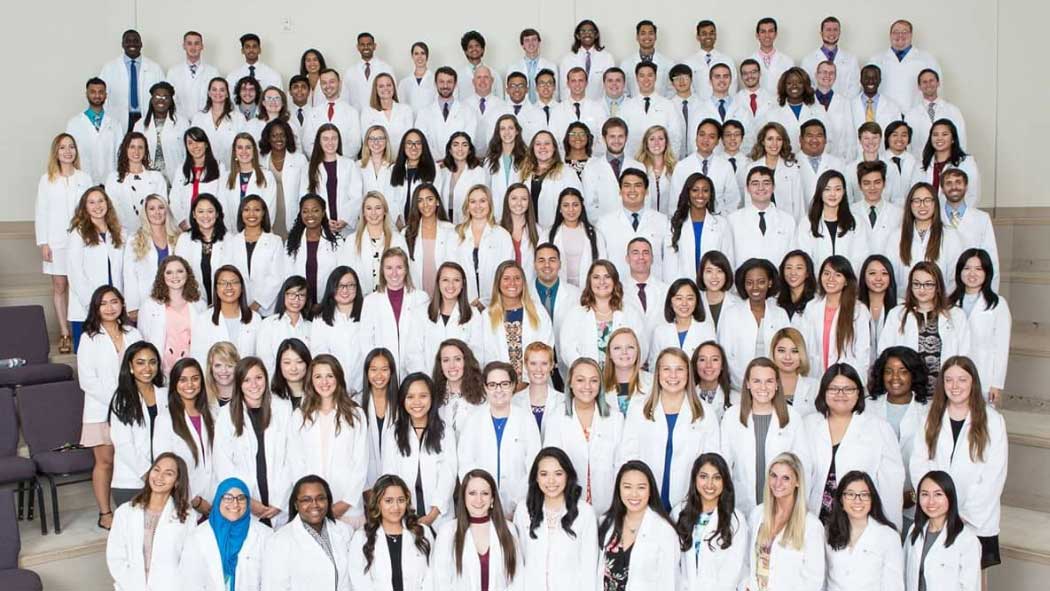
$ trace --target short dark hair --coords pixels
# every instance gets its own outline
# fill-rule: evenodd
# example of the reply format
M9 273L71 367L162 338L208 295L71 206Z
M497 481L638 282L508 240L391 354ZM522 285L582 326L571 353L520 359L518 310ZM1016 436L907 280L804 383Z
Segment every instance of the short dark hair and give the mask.
M832 23L839 24L841 27L841 22L837 17L833 16L828 16L821 21L820 27L822 30L825 24Z
M243 47L246 43L250 41L254 41L261 44L261 39L257 34L253 33L247 33L242 35L239 39L240 45Z
M858 390L857 401L853 410L853 414L861 414L864 410L866 397L863 382L855 368L851 365L846 363L834 363L827 368L821 380L814 404L817 411L825 417L829 416L830 410L827 404L827 390L834 378L841 376L853 381Z
M605 70L602 76L603 83L608 75L613 74L618 74L626 79L625 73L620 67L614 66Z
M509 85L510 80L515 78L519 78L528 82L527 76L523 73L515 70L508 74L506 79ZM538 73L537 76L538 78Z
M902 127L907 129L909 145L914 133L911 126L906 122L902 120L894 120L893 122L889 123L884 131L884 140L885 148L889 150L889 136Z
M701 294L699 288L693 279L685 277L676 279L669 287L665 298L663 316L668 323L673 323L676 317L672 302L675 295L683 286L691 289L696 298L696 305L692 314L692 318L698 322L703 322L705 318L704 306L701 298Z
M306 84L309 88L309 81L308 76L296 74L298 75L293 75L289 81L289 89L297 83L301 83Z
M647 238L643 236L636 236L629 240L626 246L629 251L631 245L637 242L641 242L649 246L651 253L653 249L652 242Z
M183 40L185 41L186 38L190 36L196 36L202 39L203 42L203 35L197 31L193 30L190 30L183 34Z
M936 79L940 82L940 77L939 73L935 70L931 68L925 68L921 70L917 76L917 83L924 74L928 73L933 74Z
M749 183L752 178L757 175L767 176L773 181L775 187L775 174L772 169L761 164L760 166L756 166L749 170L746 176L745 183Z
M709 78L716 68L724 68L729 71L731 77L733 73L729 65L723 62L717 62L710 67L709 72Z
M360 42L363 38L367 37L375 41L375 39L374 35L369 32L365 31L367 32L362 32L357 35L357 41Z
M967 173L963 170L959 168L947 168L941 175L939 179L942 189L944 185L944 181L950 177L961 177L965 183L969 183L969 177Z
M651 26L656 33L657 31L657 27L653 21L646 19L639 21L636 25L636 35L641 32L642 27L647 26Z
M633 71L637 75L640 70L643 69L648 68L652 70L654 74L658 71L658 67L656 63L652 62L641 61L637 63Z
M602 137L604 137L610 129L617 127L623 128L627 133L628 129L627 123L622 118L616 117L609 117L603 124L601 130Z
M717 135L720 140L723 132L723 127L721 123L715 119L707 117L709 118L705 118L697 124L697 133L699 129L705 125L713 125L716 129Z
M537 253L541 250L547 249L554 250L558 255L560 259L561 256L561 250L557 245L552 242L542 242L534 249L534 253Z
M775 32L778 32L778 25L776 20L772 17L764 17L757 21L756 28L756 35L759 31L761 26L765 24L772 24Z
M874 70L878 72L881 77L881 68L875 64L869 63L861 68L861 74L867 70Z
M723 134L731 127L737 128L742 134L746 131L743 124L738 120L734 119L726 120L722 127Z
M440 66L435 72L435 81L437 80L437 76L443 74L447 75L452 76L455 81L458 81L458 75L457 71L453 68L449 66Z
M523 44L526 37L533 36L537 37L538 40L542 41L540 34L537 29L531 28L524 28L519 35L519 44Z
M857 171L856 169L858 183L861 181L862 177L872 173L879 173L884 182L887 175L887 168L886 163L881 160L876 160L874 161L863 161L857 164Z
M104 87L108 87L107 86L106 82L102 79L98 77L92 77L87 80L85 85L85 89L93 85L100 85Z
M827 129L824 123L818 119L814 118L806 121L800 126L800 133L803 134L806 132L807 128L814 127L819 127L822 131L826 137L827 133Z
M700 29L708 27L717 28L713 20L707 19L703 19L698 22L696 26L696 31L699 35Z
M481 33L475 30L471 30L463 34L460 43L462 51L466 51L470 41L476 41L483 49L486 47L486 43L485 39Z
M649 178L645 171L634 167L628 167L622 171L618 178L618 185L622 189L625 177L630 176L634 176L642 179L644 187L647 189L649 188Z
M539 80L540 77L546 75L552 77L556 82L557 77L554 71L549 68L541 68L535 76L535 80Z
M669 78L672 79L678 76L683 75L687 75L692 79L693 73L691 67L685 64L679 63L671 67L669 71Z
M748 272L754 269L762 269L769 277L770 285L766 295L766 298L775 297L779 290L777 281L778 275L777 268L769 260L762 258L750 258L741 264L736 270L733 277L737 290L738 295L744 300L748 301L748 295L745 286L745 279Z
M761 67L757 60L751 58L747 58L741 62L738 68L739 71L742 75L743 67L750 65L753 65L761 70Z

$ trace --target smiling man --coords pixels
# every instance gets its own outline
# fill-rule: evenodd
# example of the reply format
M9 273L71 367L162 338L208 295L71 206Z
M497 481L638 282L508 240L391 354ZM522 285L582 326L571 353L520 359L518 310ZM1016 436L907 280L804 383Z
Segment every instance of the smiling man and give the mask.
M140 35L135 29L129 29L122 34L122 55L104 65L98 77L105 81L108 89L107 110L113 114L125 132L130 131L136 122L148 108L149 88L164 78L164 74L159 65L142 55L143 42Z

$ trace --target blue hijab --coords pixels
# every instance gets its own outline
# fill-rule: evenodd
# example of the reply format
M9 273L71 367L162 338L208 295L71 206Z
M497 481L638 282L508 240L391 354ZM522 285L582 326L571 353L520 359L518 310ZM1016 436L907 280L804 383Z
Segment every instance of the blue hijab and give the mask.
M213 501L208 520L216 539L222 565L224 581L228 582L227 589L236 589L235 576L239 553L248 534L251 519L250 502L250 489L242 480L235 478L227 478L218 485ZM248 500L243 515L235 521L230 521L222 515L220 509L222 496L234 488L241 490Z

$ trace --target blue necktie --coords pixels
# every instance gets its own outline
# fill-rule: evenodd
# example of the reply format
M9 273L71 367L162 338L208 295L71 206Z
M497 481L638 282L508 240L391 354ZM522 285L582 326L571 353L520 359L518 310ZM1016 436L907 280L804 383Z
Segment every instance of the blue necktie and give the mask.
M129 104L131 112L137 112L140 110L138 92L138 74L135 60L130 60L130 80L129 84L130 88L129 95Z
M640 214L638 213L633 213L631 214L632 218L632 230L637 231L640 221Z
M725 103L725 99L719 99L718 104L718 111L720 118L723 122L725 121L726 113Z

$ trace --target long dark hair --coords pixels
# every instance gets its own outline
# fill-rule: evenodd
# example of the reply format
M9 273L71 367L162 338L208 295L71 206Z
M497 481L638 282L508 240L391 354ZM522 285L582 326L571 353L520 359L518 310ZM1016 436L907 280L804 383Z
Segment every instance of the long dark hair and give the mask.
M964 522L959 514L958 505L958 495L953 479L946 471L934 470L925 474L916 485L916 490L921 491L922 483L927 480L931 480L941 488L947 498L949 505L945 526L945 547L950 547L964 528ZM920 506L915 513L915 519L909 539L909 544L914 545L920 534L925 528L929 519Z
M171 452L165 452L158 455L151 464L150 468L142 478L144 482L143 486L130 502L131 506L147 508L153 492L149 474L160 461L167 459L174 461L178 474L170 495L173 502L176 516L181 523L185 523L189 515L190 505L188 468L183 459Z
M808 303L814 299L817 289L817 282L813 260L808 253L798 248L787 253L781 261L779 266L777 279L778 291L776 298L778 306L785 310L790 318L803 312ZM795 257L801 257L806 268L806 277L804 281L802 294L797 302L792 299L791 287L787 283L785 276L785 271L788 260Z
M839 298L839 310L835 328L836 332L835 343L836 351L841 359L847 349L856 349L856 336L854 332L854 318L857 301L857 278L848 259L841 255L833 255L824 260L820 269L821 277L825 269L829 268L835 272L842 275L844 279L844 285ZM818 281L818 293L822 296L827 297L822 281Z
M690 487L686 497L686 501L675 526L680 539L683 553L693 546L692 532L702 512L702 499L697 489L696 482L701 468L705 465L710 465L718 471L723 483L723 490L718 500L716 510L718 528L705 540L709 549L713 551L716 538L718 539L719 547L724 550L731 547L734 529L740 529L740 524L735 522L735 491L731 472L724 458L719 453L703 453L693 463L689 482Z
M454 347L459 350L464 359L464 372L461 387L461 396L472 405L482 404L486 399L486 394L483 376L480 365L472 350L468 344L460 339L450 338L441 342L433 366L432 375L435 387L441 399L441 405L445 404L447 392L447 381L442 370L440 358L442 349L449 346Z
M163 387L165 383L163 373L160 369L160 355L156 347L148 341L139 341L128 346L123 357L118 375L117 386L110 403L107 418L107 423L112 423L114 418L124 424L142 426L145 422L139 390L131 367L134 357L141 351L149 351L153 353L158 365L156 373L151 382L154 387Z
M388 412L396 412L398 401L398 368L395 358L389 349L382 347L372 349L366 356L363 365L363 382L360 394L361 407L367 413L372 402L372 387L369 381L368 374L369 367L374 360L381 357L387 361L390 369L390 375L384 396L387 403Z
M286 251L289 256L296 256L302 244L306 228L305 224L302 220L302 205L308 200L314 200L321 204L322 216L320 226L321 238L329 242L334 246L338 246L338 236L329 228L329 220L327 214L327 204L326 200L316 193L307 193L302 196L299 201L299 212L296 216L291 229L289 230L288 239L286 243Z
M192 455L195 466L200 465L202 458L198 457L198 451L192 434L185 417L185 404L177 389L179 381L187 369L196 369L200 378L200 386L192 407L198 412L207 433L207 440L205 446L210 454L214 439L214 419L211 413L204 385L204 371L196 358L188 357L179 360L174 364L170 372L168 398L168 409L174 433L185 442Z
M210 92L211 85L217 82L221 82L227 92L227 96L224 102L221 119L227 119L234 110L234 106L232 94L230 90L228 81L224 78L220 76L216 76L209 80L207 88ZM209 93L205 101L205 105L201 112L206 113L210 112L212 106L212 100Z
M567 454L561 449L557 447L545 447L539 451L534 460L528 476L528 490L525 501L529 516L529 537L537 540L536 530L544 521L544 507L545 495L537 483L540 462L544 459L551 458L558 462L566 477L566 484L563 494L566 513L562 517L560 521L562 529L572 538L576 538L576 534L571 527L579 514L578 506L582 492L582 488L578 482L578 476L574 467Z
M234 370L234 377L233 392L229 404L229 410L236 436L241 436L244 432L245 423L244 414L247 408L244 398L242 383L246 378L249 371L254 368L261 372L266 383L265 389L260 408L259 422L263 432L268 428L272 414L271 404L272 398L269 376L264 363L259 357L250 356L239 359Z
M473 169L482 165L477 156L476 149L471 138L470 134L463 131L456 131L450 135L446 143L445 152L445 156L442 160L441 163L447 171L455 171L456 167L455 160L451 153L452 142L457 138L461 138L466 140L468 144L468 153L465 162L467 169Z
M245 205L252 201L257 202L261 208L263 214L260 221L260 227L263 232L268 233L272 232L272 225L270 221L270 213L269 208L264 199L258 193L253 193L245 196L241 201L238 208L235 225L237 232L244 232L245 226L243 218ZM264 175L258 173L258 177L265 182Z
M902 219L898 245L898 252L901 262L905 265L911 265L913 261L911 251L916 232L915 227L916 222L911 205L914 197L919 190L926 190L931 195L937 207L937 200L938 190L928 183L924 182L914 183L910 190L904 203ZM940 251L944 232L944 225L940 213L934 210L929 231L929 238L922 259L928 261L936 261L941 255Z
M201 182L210 182L218 179L220 175L220 167L214 155L210 140L204 130L199 127L194 126L187 129L183 136L183 141L184 147L187 140L191 139L196 142L201 142L205 143L204 166ZM183 163L182 170L184 185L190 185L193 181L193 167L194 161L192 156L187 153Z
M328 504L325 519L331 522L335 522L335 518L332 506L334 498L329 483L323 478L314 474L310 474L299 479L294 485L291 491L288 503L288 516L289 522L298 515L297 504L296 500L300 489L307 484L320 484L322 487L328 500Z
M848 186L842 173L836 170L832 169L822 173L818 179L808 214L810 225L810 232L813 237L821 237L826 231L823 221L823 212L825 207L823 201L823 194L831 180L838 179L842 185L843 195L837 208L837 237L843 237L849 232L856 229L856 221L850 209L850 202L847 190Z
M600 36L600 31L596 23L592 20L588 19L584 19L579 22L574 29L574 41L571 47L571 52L576 53L582 45L578 37L580 29L585 25L589 25L595 29L595 40L593 46L594 50L601 51L605 48L601 45Z
M486 471L482 469L474 469L464 474L457 492L455 507L456 530L454 536L454 552L456 571L460 575L463 571L463 554L465 543L465 538L470 526L469 514L466 507L466 490L472 479L480 479L486 482L490 489L492 502L489 512L492 525L495 529L504 559L504 568L508 580L513 580L516 573L516 548L514 538L507 524L495 479Z
M671 218L672 236L671 245L676 253L679 249L678 244L686 221L690 216L691 207L690 192L697 183L704 182L708 185L710 194L706 209L709 214L716 214L715 205L715 187L711 179L698 171L689 175L685 181L679 194L676 208Z
M891 523L884 513L881 499L872 479L866 472L854 470L845 474L839 482L834 494L833 502L825 529L828 546L835 550L845 549L849 543L851 535L851 526L849 517L844 508L843 496L847 487L855 482L863 482L867 488L870 496L870 504L869 517L878 523L896 530L895 526Z
M605 545L603 541L607 533L612 532L610 543L622 539L623 525L627 510L619 492L622 479L627 472L634 471L642 473L647 480L649 491L648 509L673 528L675 527L662 505L658 486L652 471L646 463L640 460L629 460L620 467L615 480L613 497L611 505L602 518L598 530L598 543L600 549Z
M814 405L818 413L825 417L829 417L831 412L827 402L827 391L834 379L840 376L849 379L858 390L858 396L852 412L856 414L862 414L865 408L865 398L863 394L863 382L858 373L852 365L845 363L834 363L827 368L820 382Z
M193 205L189 216L190 234L191 239L198 242L205 242L205 238L193 213L197 206L202 202L206 202L211 204L215 210L216 219L210 244L222 241L225 237L228 230L225 225L223 207L219 199L214 195L210 193L200 193Z
M333 326L337 307L335 299L338 289L339 282L348 274L353 277L356 287L350 316L353 321L360 321L361 310L363 305L363 298L360 281L356 272L352 267L341 265L333 269L327 280L323 296L314 316L319 317L329 326Z
M440 291L440 279L442 271L449 269L460 274L462 281L462 288L457 300L457 306L459 313L459 324L464 325L469 322L473 314L473 309L469 302L468 295L468 281L466 273L460 264L453 261L446 261L440 265L435 276L435 297L431 299L427 312L428 317L431 322L437 322L441 314L441 308L443 296Z
M952 136L952 147L951 145L948 161L952 166L957 166L969 155L962 148L959 141L959 134L956 125L952 120L946 118L942 118L935 121L931 126L930 133L926 140L922 155L922 166L923 170L928 170L932 164L935 154L935 150L932 144L932 133L934 127L941 126L947 126Z
M963 304L965 293L965 287L962 280L962 275L968 260L975 257L979 260L981 267L985 274L985 278L980 288L980 292L986 303L986 310L994 309L999 304L999 295L995 293L992 286L995 271L993 262L988 252L981 248L969 248L964 250L957 260L955 271L955 289L949 297L950 302L961 308Z
M284 300L286 292L293 289L303 289L309 291L309 285L305 277L298 275L290 275L285 279L280 288L275 302L274 313L278 318L282 318L287 310ZM313 314L313 309L311 303L307 301L300 313L304 320L312 320Z
M403 528L413 534L415 541L415 547L426 557L428 564L432 545L426 538L424 528L414 510L411 500L412 496L408 485L398 476L391 474L386 474L378 477L371 490L371 495L367 497L365 512L366 521L363 528L367 539L361 550L365 558L365 573L370 570L374 560L374 553L377 536L377 532L382 524L382 517L380 505L384 492L391 487L399 487L408 501L402 521Z
M284 353L290 350L300 357L300 358L308 367L312 361L312 356L310 351L303 341L297 338L288 338L281 342L278 347L275 357L275 367L274 376L271 383L271 391L274 396L278 398L291 401L295 399L292 393L289 385L281 370L281 359ZM309 374L304 379L304 383L309 380Z
M222 273L231 273L236 276L241 285L241 293L239 298L238 305L240 312L240 322L243 324L249 324L253 317L253 310L248 306L247 295L247 286L241 271L234 265L227 264L220 267L214 271L212 286L214 292L212 297L213 307L211 317L211 321L214 326L219 326L221 314L221 305L218 298L218 276ZM188 273L187 278L192 277L192 273Z
M421 221L418 205L423 190L432 192L437 202L435 214L439 221L449 221L439 192L433 182L424 182L417 185L412 192L404 234L410 257L414 260L415 248L420 229Z
M139 140L143 142L144 147L144 151L141 163L145 171L150 170L149 144L144 134L136 131L130 131L125 136L118 149L117 168L117 183L123 182L129 173L130 161L128 154L128 150L132 141Z
M508 113L501 116L496 120L493 133L487 147L486 154L487 167L490 174L494 175L498 172L501 165L502 149L502 141L499 134L499 129L503 121L508 120L513 122L516 128L517 134L510 156L513 168L520 168L521 163L526 159L528 149L523 139L521 125L513 114Z
M307 177L308 181L307 188L307 193L314 193L318 192L323 188L319 186L319 171L323 164L324 160L324 151L321 144L321 135L326 132L333 131L337 134L338 141L336 151L337 156L343 156L343 142L340 130L337 126L331 123L324 123L316 130L314 141L307 168Z
M425 134L417 128L413 128L406 131L402 137L394 164L391 169L391 186L396 187L404 185L407 177L407 156L405 152L405 144L409 134L417 134L421 140L421 153L419 162L416 169L419 180L426 182L433 183L437 175L437 167L431 151Z
M916 351L907 346L892 346L882 351L873 364L870 370L868 384L869 400L877 400L887 394L883 376L886 365L891 358L896 358L904 365L911 377L911 391L914 400L923 405L927 404L929 395L927 389L928 379L926 366Z
M858 278L858 294L857 299L870 308L870 292L866 282L866 276L869 266L873 263L880 263L888 274L888 283L886 292L883 303L883 315L884 319L888 315L889 311L897 305L897 300L896 296L897 290L896 279L892 264L887 257L881 254L873 254L868 256L862 264Z
M563 199L567 196L571 195L576 197L581 203L581 211L579 220L579 224L583 226L586 235L590 244L590 248L592 261L598 260L599 256L596 230L589 220L586 211L586 203L579 189L572 187L567 187L560 192L558 199L554 221L547 235L547 241L553 243L558 230L565 221L560 209Z
M422 372L415 372L408 375L401 384L398 390L396 407L390 410L394 415L393 425L395 441L401 454L407 457L411 452L411 438L415 436L411 419L404 406L410 387L418 382L424 383L430 392L431 398L431 405L427 415L427 423L420 442L420 448L432 453L437 454L441 452L445 429L445 422L440 415L441 399L431 378Z
M117 296L121 304L121 312L115 321L121 333L127 333L131 328L130 318L127 313L125 298L118 288L108 285L103 285L96 288L92 294L83 326L84 334L90 337L96 336L101 332L102 322L100 311L102 300L106 295L111 293Z

